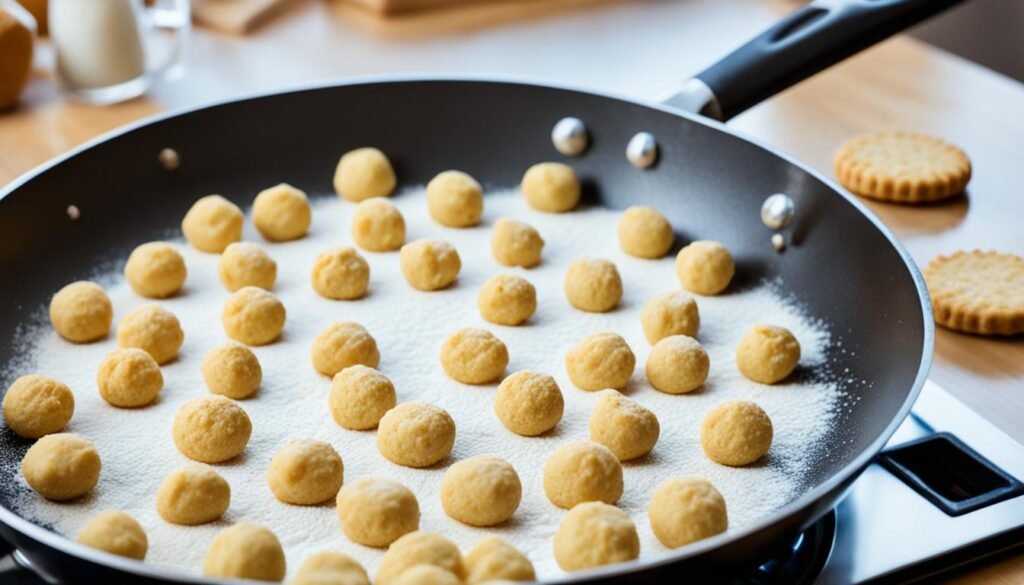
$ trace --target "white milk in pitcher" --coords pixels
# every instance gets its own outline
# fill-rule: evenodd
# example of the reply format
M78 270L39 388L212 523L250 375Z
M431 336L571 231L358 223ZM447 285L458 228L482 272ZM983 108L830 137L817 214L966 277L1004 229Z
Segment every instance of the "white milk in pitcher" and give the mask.
M73 89L90 89L107 87L127 82L142 77L145 72L145 56L139 29L139 0L50 0L49 9L50 34L55 48L59 72L64 81Z

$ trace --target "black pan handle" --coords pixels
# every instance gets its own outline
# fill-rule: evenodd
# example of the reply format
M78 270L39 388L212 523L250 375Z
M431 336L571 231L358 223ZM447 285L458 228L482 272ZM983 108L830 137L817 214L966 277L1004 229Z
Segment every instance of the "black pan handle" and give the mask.
M682 92L666 100L666 104L725 121L766 99L846 58L938 13L960 2L960 0L817 0L795 11L732 53L703 71L685 85Z

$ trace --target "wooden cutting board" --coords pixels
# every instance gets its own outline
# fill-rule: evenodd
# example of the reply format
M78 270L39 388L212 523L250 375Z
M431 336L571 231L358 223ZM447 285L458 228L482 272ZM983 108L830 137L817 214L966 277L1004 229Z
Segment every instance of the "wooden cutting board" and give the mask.
M346 0L352 3L359 5L384 15L391 15L406 12L411 12L463 3L494 1L492 0Z

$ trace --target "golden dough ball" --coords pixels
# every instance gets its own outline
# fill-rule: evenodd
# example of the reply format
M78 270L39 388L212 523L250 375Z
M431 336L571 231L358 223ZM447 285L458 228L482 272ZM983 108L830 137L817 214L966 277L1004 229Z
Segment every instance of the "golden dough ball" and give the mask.
M604 259L596 258L582 257L573 261L568 267L564 281L564 288L566 296L572 306L583 311L600 313L612 310L621 299L623 290L621 278L614 263Z
M564 571L576 571L633 560L639 557L640 542L636 527L627 513L616 507L599 502L586 502L574 506L565 516L559 525L554 538L553 545L555 560Z
M564 409L564 399L557 383L552 376L523 369L505 378L498 387L494 400L494 409L498 418L509 431L525 436L537 436L555 427L562 418Z
M105 337L109 332L113 316L112 304L102 287L94 283L86 281L79 281L64 286L52 298L49 307L49 316L53 327L62 338L75 343L86 343Z
M601 444L585 440L565 443L553 452L548 458L544 467L544 490L549 500L558 507L569 509L582 502L599 501L609 504L615 503L623 493L623 473L621 464L612 451Z
M311 272L310 281L313 288L320 296L333 300L352 300L360 298L366 293L370 277L370 267L366 260L352 247L336 247L320 253L316 258Z
M620 245L623 251L632 256L648 259L655 259L663 257L670 249L674 241L674 233L671 225L665 216L650 206L631 206L621 216L618 226L618 236Z
M524 175L521 184L521 190L528 204L533 208L540 211L558 213L566 212L575 208L581 197L581 189L579 181L573 169L566 164L554 162L543 162L531 166Z
M26 375L18 378L9 386L3 400L2 407L4 417L8 427L18 435L27 438L38 438L49 434L58 432L65 427L72 418L75 406L74 395L68 386L58 380L38 375Z
M616 389L625 388L636 365L636 358L624 338L612 332L602 332L587 336L572 347L566 357L566 369L572 383L583 390L592 391L609 388Z
M395 206L385 199L377 197L365 200L358 204L353 214L351 226L351 235L356 245L368 251L381 252L397 250L404 244L406 235L406 226L402 214Z
M373 368L358 364L346 368L333 377L328 400L332 416L336 423L345 428L352 430L369 430L377 427L381 419L387 411L395 407L397 403L394 385L385 375Z
M229 507L231 498L231 491L229 483L213 469L204 465L192 464L172 472L164 481L157 492L156 508L161 518L170 523L188 526L205 524L219 519Z
M390 162L384 153L377 148L365 147L352 150L344 154L337 165L333 180L334 188L339 196L349 201L357 202L376 197L386 197L392 193L397 183L395 174Z
M254 200L252 209L253 223L262 236L268 240L277 242L294 240L303 237L308 231L312 217L309 200L304 192L286 183L282 183L261 191Z
M172 426L172 434L174 442L180 452L190 459L205 463L218 463L229 460L243 452L252 433L252 424L245 410L231 399L217 395L196 398L184 403L176 413Z
M385 547L404 535L415 531L419 528L420 510L416 497L406 486L390 479L367 477L345 485L339 490L337 498L337 512L342 529L349 539L359 544L372 547Z
M493 229L491 245L494 258L500 263L507 266L519 266L525 268L531 268L540 264L542 252L545 243L537 230L524 222L505 218L501 218L496 221Z
M148 539L144 530L137 520L122 511L111 509L100 513L91 519L79 533L76 539L81 544L119 556L140 560L144 560L148 547Z
M124 316L119 323L116 332L118 345L123 348L138 348L149 353L158 364L163 365L175 359L184 341L185 336L178 319L174 314L158 305L151 304L138 307Z
M522 486L519 476L513 466L503 459L487 455L480 455L459 461L449 467L441 481L440 496L443 507L447 515L458 521L474 526L493 526L504 522L510 518L518 507L522 496Z
M676 272L682 286L689 291L703 295L715 295L723 291L729 284L735 273L735 266L731 255L724 245L718 242L707 240L693 242L681 249L676 257Z
M290 580L288 585L371 585L367 572L358 561L346 554L336 551L327 550L314 553L306 558Z
M466 173L454 170L448 170L437 175L427 185L426 192L428 211L433 219L444 226L459 228L470 227L478 224L482 215L484 205L482 188L474 178Z
M709 373L710 363L708 355L700 343L691 337L683 335L674 335L662 339L655 344L650 353L645 367L646 375L652 387L667 394L682 394L694 391L703 385Z
M403 245L400 252L400 266L405 279L412 287L422 291L433 291L443 289L451 285L456 279L461 268L461 261L458 253L454 246L443 240L420 239Z
M218 274L221 281L228 291L235 292L244 287L252 286L271 291L276 281L277 273L277 264L266 252L262 247L257 244L249 242L235 242L227 246L218 261Z
M332 324L322 331L315 339L311 349L312 362L315 369L322 374L332 377L346 368L355 365L362 365L373 368L379 366L380 354L375 340L365 328L355 322L338 322Z
M447 375L460 382L468 384L484 384L492 382L500 378L508 363L509 357L507 348L503 342L487 330L467 328L454 332L445 340L440 353L440 361Z
M452 572L434 565L424 564L419 564L405 570L395 579L391 581L394 585L462 585L463 581Z
M220 195L208 195L197 200L185 215L181 225L184 236L192 246L203 252L220 253L230 244L241 240L244 220L244 215L239 207Z
M798 364L801 354L800 344L790 331L782 327L757 323L741 340L736 351L736 362L741 373L750 380L766 384L772 384L782 381L790 375Z
M655 413L615 390L605 390L600 392L589 419L589 430L591 440L610 449L620 461L631 460L647 454L653 449L660 435L660 425Z
M267 477L269 486L277 499L285 503L300 505L311 505L318 504L335 497L343 482L344 467L341 457L329 443L308 439L297 439L289 442L273 457Z
M466 574L461 553L455 544L438 534L427 532L416 531L404 535L392 543L381 559L375 581L375 585L393 585L404 572L418 565L432 565L448 571L461 580Z
M129 256L124 268L124 275L133 290L141 296L156 299L171 297L180 291L186 279L187 271L183 257L173 246L164 242L149 242L136 247Z
M248 286L237 290L224 304L221 315L222 325L227 336L246 345L260 346L273 342L280 336L286 321L286 309L278 297L264 289Z
M100 396L111 405L124 408L134 408L148 405L155 401L164 383L162 373L156 361L145 351L134 348L115 350L103 360L98 369L96 380Z
M268 528L250 522L241 522L219 531L210 544L205 556L202 571L204 576L211 577L262 580L260 581L282 581L286 572L286 563L283 549L276 535Z
M205 355L201 367L201 371L205 384L211 393L226 396L233 399L245 399L256 393L262 383L262 368L255 354L247 347L238 343L230 342L211 350Z
M661 543L670 548L675 548L725 532L728 526L726 503L719 491L707 480L699 477L677 477L668 479L659 484L652 495L648 507L648 515L652 530Z
M427 467L444 459L450 452L454 444L456 433L455 423L447 411L434 405L421 402L407 402L394 407L383 416L379 424L377 438L378 449L385 458L399 465L417 468Z
M485 536L464 556L464 563L467 571L466 580L467 585L476 585L496 581L534 581L536 577L535 570L530 560L520 551L500 538L493 536Z
M748 465L755 462L768 452L772 442L773 430L771 420L763 409L752 401L724 401L707 412L701 423L700 438L704 452L709 458L718 463L734 467Z
M695 338L700 325L700 320L697 302L689 295L681 291L673 291L658 295L645 304L641 312L641 323L645 336L649 343L654 344L666 337L674 335L683 335Z
M502 274L493 277L484 283L479 292L477 300L477 305L482 317L487 321L497 324L513 326L519 325L527 321L536 310L537 302L536 289L530 282L523 278L513 275Z
M57 433L44 436L29 448L22 461L22 473L30 487L45 498L56 501L67 501L83 495L92 490L98 482L101 468L100 457L92 442L79 436L68 433Z

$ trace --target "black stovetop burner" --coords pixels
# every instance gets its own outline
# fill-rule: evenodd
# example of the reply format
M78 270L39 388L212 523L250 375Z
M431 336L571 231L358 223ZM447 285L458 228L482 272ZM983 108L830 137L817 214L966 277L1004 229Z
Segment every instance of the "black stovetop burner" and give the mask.
M751 574L732 581L737 585L807 585L813 583L821 572L829 558L835 538L836 530L836 511L831 511L797 537L790 547L786 548L777 555L754 570Z

